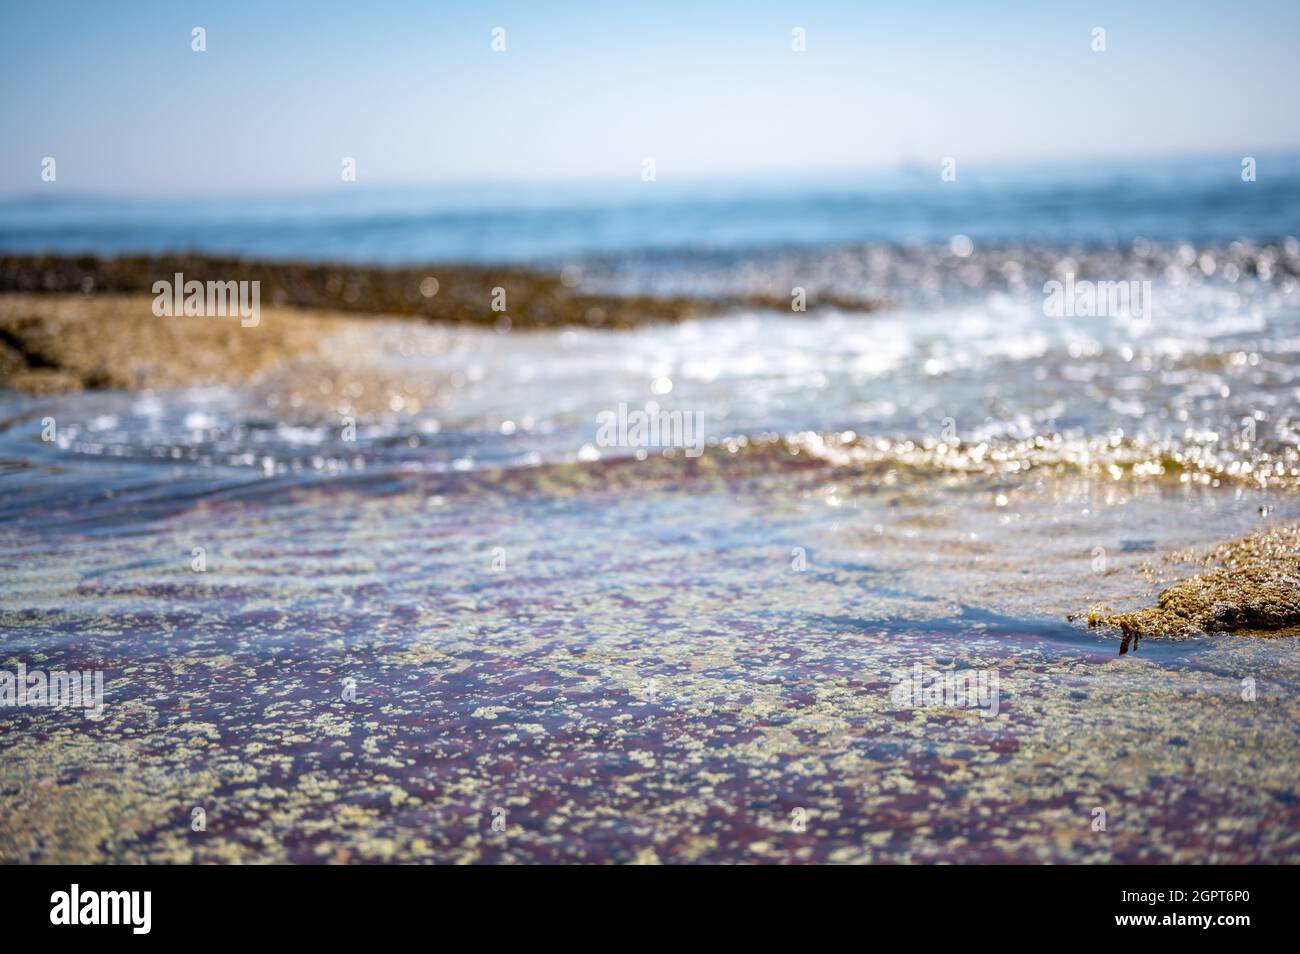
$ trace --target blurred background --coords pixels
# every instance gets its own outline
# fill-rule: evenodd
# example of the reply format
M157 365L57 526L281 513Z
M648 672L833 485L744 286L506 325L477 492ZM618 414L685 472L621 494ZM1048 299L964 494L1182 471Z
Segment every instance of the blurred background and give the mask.
M6 122L0 149L0 249L116 252L191 247L265 255L394 260L529 258L583 252L941 239L951 236L1202 237L1233 233L1282 233L1295 208L1278 204L1278 183L1293 180L1300 137L1300 64L1293 54L1300 10L1285 1L1240 7L1223 2L1095 3L1073 8L1024 2L889 4L669 3L642 9L595 4L357 4L138 3L127 12L91 2L5 10L0 35L0 97ZM1244 155L1261 163L1258 188L1226 198ZM41 179L46 156L56 160L56 181ZM956 181L939 178L946 159Z

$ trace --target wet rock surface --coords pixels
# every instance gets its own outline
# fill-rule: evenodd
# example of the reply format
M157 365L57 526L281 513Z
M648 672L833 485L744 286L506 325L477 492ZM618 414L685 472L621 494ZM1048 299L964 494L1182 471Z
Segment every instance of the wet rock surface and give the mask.
M1204 573L1182 581L1160 592L1156 606L1125 613L1111 613L1094 609L1088 616L1090 626L1118 627L1127 637L1187 638L1191 636L1218 633L1266 636L1292 636L1300 634L1300 526L1283 526L1269 529L1244 539L1220 545L1200 559L1210 567Z

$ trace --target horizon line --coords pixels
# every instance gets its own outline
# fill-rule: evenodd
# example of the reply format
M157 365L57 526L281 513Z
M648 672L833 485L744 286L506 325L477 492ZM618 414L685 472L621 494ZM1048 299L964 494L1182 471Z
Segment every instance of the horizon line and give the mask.
M135 189L76 188L38 182L11 191L0 185L0 202L53 199L114 201L118 200L250 199L322 196L338 190L376 192L459 190L479 188L637 188L644 185L635 170L624 176L611 173L476 178L472 176L447 176L428 180L392 179L321 182L292 185L243 186L142 191ZM957 159L959 167L998 171L1035 170L1050 164L1064 170L1081 171L1093 166L1103 169L1109 165L1129 165L1145 162L1210 163L1249 156L1276 159L1300 159L1300 143L1265 146L1240 155L1221 150L1201 150L1082 154L1045 154L1031 158L1006 156ZM795 184L802 180L824 177L840 179L863 175L874 176L918 171L933 163L937 168L946 157L906 156L895 159L796 167L750 168L729 170L699 169L655 179L654 184L696 186L731 181L753 184Z

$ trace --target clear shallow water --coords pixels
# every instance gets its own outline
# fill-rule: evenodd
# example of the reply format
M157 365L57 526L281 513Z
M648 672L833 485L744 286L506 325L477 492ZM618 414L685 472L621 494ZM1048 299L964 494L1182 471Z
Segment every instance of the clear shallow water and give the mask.
M1297 507L1262 493L1102 481L892 480L824 467L738 465L711 475L652 458L504 471L264 477L181 464L163 490L160 465L82 462L101 471L98 494L59 492L64 505L33 504L0 531L6 659L105 672L108 704L99 722L65 710L6 709L0 852L7 860L559 861L1291 861L1300 659L1291 639L1264 646L1233 638L1151 646L1117 658L1117 642L1063 622L1081 600L1144 601L1151 593L1125 540L1148 537L1158 549L1233 535L1260 524L1259 503L1281 504L1273 519L1294 519ZM893 705L891 689L917 664L932 674L967 668L999 676L998 714ZM1109 837L1091 831L1095 808L1109 811ZM190 831L192 807L207 811L207 831ZM1259 683L1256 703L1241 702L1243 679ZM811 819L805 832L789 824L798 809ZM1111 554L1101 573L1093 562L1098 545Z
M1294 640L1147 644L1120 658L1118 640L1064 621L1094 601L1136 607L1190 567L1159 558L1300 515L1293 493L1300 372L1300 256L1291 186L1260 195L1162 172L1157 181L1010 184L958 219L920 184L877 202L869 225L852 202L759 198L714 206L534 205L496 212L359 211L345 222L307 210L145 212L129 227L114 206L89 230L78 212L6 214L0 244L108 250L189 245L259 254L396 259L487 255L564 262L587 287L712 294L824 292L889 300L880 312L734 313L634 331L502 332L377 321L322 342L322 356L233 389L0 398L0 657L105 671L110 704L97 724L68 711L4 710L0 858L30 860L673 860L1296 861L1299 665ZM650 402L703 415L709 445L699 460L598 444L597 413ZM890 686L913 665L999 672L1002 714L895 707ZM1084 279L1152 281L1150 319L1045 315L1043 282L1069 271ZM189 831L193 805L208 806L207 837ZM1095 807L1110 811L1110 834L1091 830ZM812 813L808 832L790 828L795 809ZM1242 679L1257 680L1256 702L1242 700ZM511 827L489 828L501 807Z

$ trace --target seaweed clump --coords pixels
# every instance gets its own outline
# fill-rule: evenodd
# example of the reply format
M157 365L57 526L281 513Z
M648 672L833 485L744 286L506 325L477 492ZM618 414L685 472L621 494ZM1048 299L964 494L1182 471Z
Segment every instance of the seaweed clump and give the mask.
M1265 636L1300 635L1300 525L1272 529L1216 547L1200 559L1210 567L1206 572L1180 582L1160 592L1155 606L1115 615L1094 607L1088 614L1089 627L1110 626L1120 629L1126 640L1147 637L1181 639L1203 634L1220 633Z

